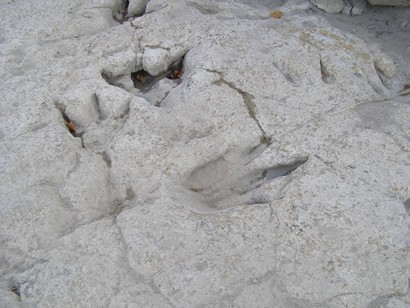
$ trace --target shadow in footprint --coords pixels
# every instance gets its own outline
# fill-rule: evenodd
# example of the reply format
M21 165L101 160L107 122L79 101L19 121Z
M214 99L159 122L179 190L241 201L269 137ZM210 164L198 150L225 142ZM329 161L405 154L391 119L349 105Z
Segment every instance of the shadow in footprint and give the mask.
M138 71L131 74L131 79L134 83L134 87L138 89L143 93L149 92L157 83L166 78L166 79L173 80L176 85L178 85L183 81L181 80L183 73L183 58L178 61L172 64L167 70L167 71L157 76L150 75L147 71L143 70Z
M121 1L117 1L117 8L113 13L113 19L118 22L122 24L128 18L126 18L128 11L129 4L129 0L119 0Z
M118 87L134 95L143 97L150 102L153 106L160 107L162 103L170 92L170 91L178 86L182 83L183 74L184 70L183 65L184 56L178 60L171 64L165 72L157 76L153 76L143 69L126 75L112 75L109 71L103 70L102 77L108 84Z
M408 199L404 202L404 206L406 211L409 216L410 214L410 198Z
M136 19L134 18L142 17L146 12L146 8L148 1L148 0L137 2L131 2L131 7L130 5L130 1L128 0L117 0L117 6L113 13L113 19L119 23L123 23L131 19Z

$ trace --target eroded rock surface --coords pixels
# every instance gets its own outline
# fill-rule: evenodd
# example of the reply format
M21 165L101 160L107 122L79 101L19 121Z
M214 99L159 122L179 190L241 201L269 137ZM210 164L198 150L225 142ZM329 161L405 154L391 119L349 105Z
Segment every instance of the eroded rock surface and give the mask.
M373 5L377 5L392 6L410 6L410 1L408 0L368 0L369 3Z
M396 64L410 60L385 54L377 45L370 45L353 34L334 27L306 1L212 1L183 0L119 1L113 0L17 2L1 1L0 64L1 119L0 236L2 245L0 257L0 306L105 307L390 307L409 304L409 229L410 168L409 163L410 107L406 87L410 75Z

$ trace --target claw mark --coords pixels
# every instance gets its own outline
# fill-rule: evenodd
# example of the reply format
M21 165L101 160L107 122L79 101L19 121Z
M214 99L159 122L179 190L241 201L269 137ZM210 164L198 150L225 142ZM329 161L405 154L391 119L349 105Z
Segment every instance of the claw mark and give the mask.
M404 206L406 211L409 216L410 214L410 198L408 199L404 202Z
M385 88L390 89L391 89L391 84L390 86L389 80L383 72L378 66L377 63L374 63L374 68L381 82Z
M280 177L288 175L305 163L307 162L308 158L305 157L300 160L299 160L292 164L285 165L281 165L267 169L262 172L262 176L258 180L265 181L270 181L278 177Z
M112 162L111 163L111 159L110 157L106 151L100 153L97 153L101 155L103 160L106 164L108 168L111 168Z
M21 294L20 285L19 285L15 283L14 283L11 288L11 292L13 292L18 298L19 302L21 302Z
M285 79L291 84L295 86L297 85L296 81L294 79L289 73L285 71L285 72L281 69L277 63L273 62L272 64Z
M98 120L104 120L105 116L104 115L101 111L99 100L98 96L95 94L94 93L92 100L94 104L95 108L95 109L98 115Z
M324 64L321 58L320 60L320 65L321 75L322 81L326 84L331 84L335 82L335 79L333 75L331 75L327 68Z

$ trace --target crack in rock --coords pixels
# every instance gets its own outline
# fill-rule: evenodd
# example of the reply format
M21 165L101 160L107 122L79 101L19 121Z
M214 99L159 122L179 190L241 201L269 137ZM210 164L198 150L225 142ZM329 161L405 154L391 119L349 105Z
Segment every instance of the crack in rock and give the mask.
M131 266L130 261L128 248L127 242L125 238L123 230L120 225L118 221L119 216L122 214L122 211L116 215L113 219L113 226L117 229L119 237L120 242L123 246L124 253L123 258L125 265L129 271L132 278L137 284L141 283L151 288L154 294L158 294L165 302L169 304L170 307L176 307L172 302L170 298L163 293L160 289L153 281L152 277L147 278L139 273Z
M230 88L235 91L242 96L244 104L247 110L249 115L255 122L261 131L262 133L261 139L261 143L265 144L269 144L271 143L271 139L263 128L257 116L256 111L256 105L254 101L255 97L254 96L239 88L233 83L228 81L223 77L223 73L220 72L216 70L211 70L207 69L209 72L218 74L220 79L219 82L226 85Z

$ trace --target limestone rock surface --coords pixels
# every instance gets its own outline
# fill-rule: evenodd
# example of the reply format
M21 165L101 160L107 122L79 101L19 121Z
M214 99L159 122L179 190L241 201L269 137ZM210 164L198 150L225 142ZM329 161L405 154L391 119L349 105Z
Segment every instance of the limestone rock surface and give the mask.
M345 5L342 11L343 14L350 16L354 16L361 15L365 9L367 5L367 4L366 0L352 0L348 1L345 1Z
M310 2L314 5L328 13L332 13L336 14L341 12L345 6L344 0L333 0L329 1L323 0L311 0Z
M410 59L403 53L391 54L357 34L333 25L322 12L311 10L309 1L160 0L142 1L95 0L23 1L1 0L0 23L0 242L0 306L9 307L402 307L410 305L408 288L410 273L409 239L410 187L410 108L408 90Z
M326 12L331 14L335 14L342 13L349 16L354 16L361 15L366 7L367 3L366 0L332 0L328 1L322 0L310 0L310 3L322 10Z
M369 4L374 5L393 6L399 6L397 7L404 6L410 6L410 1L408 0L368 0Z

